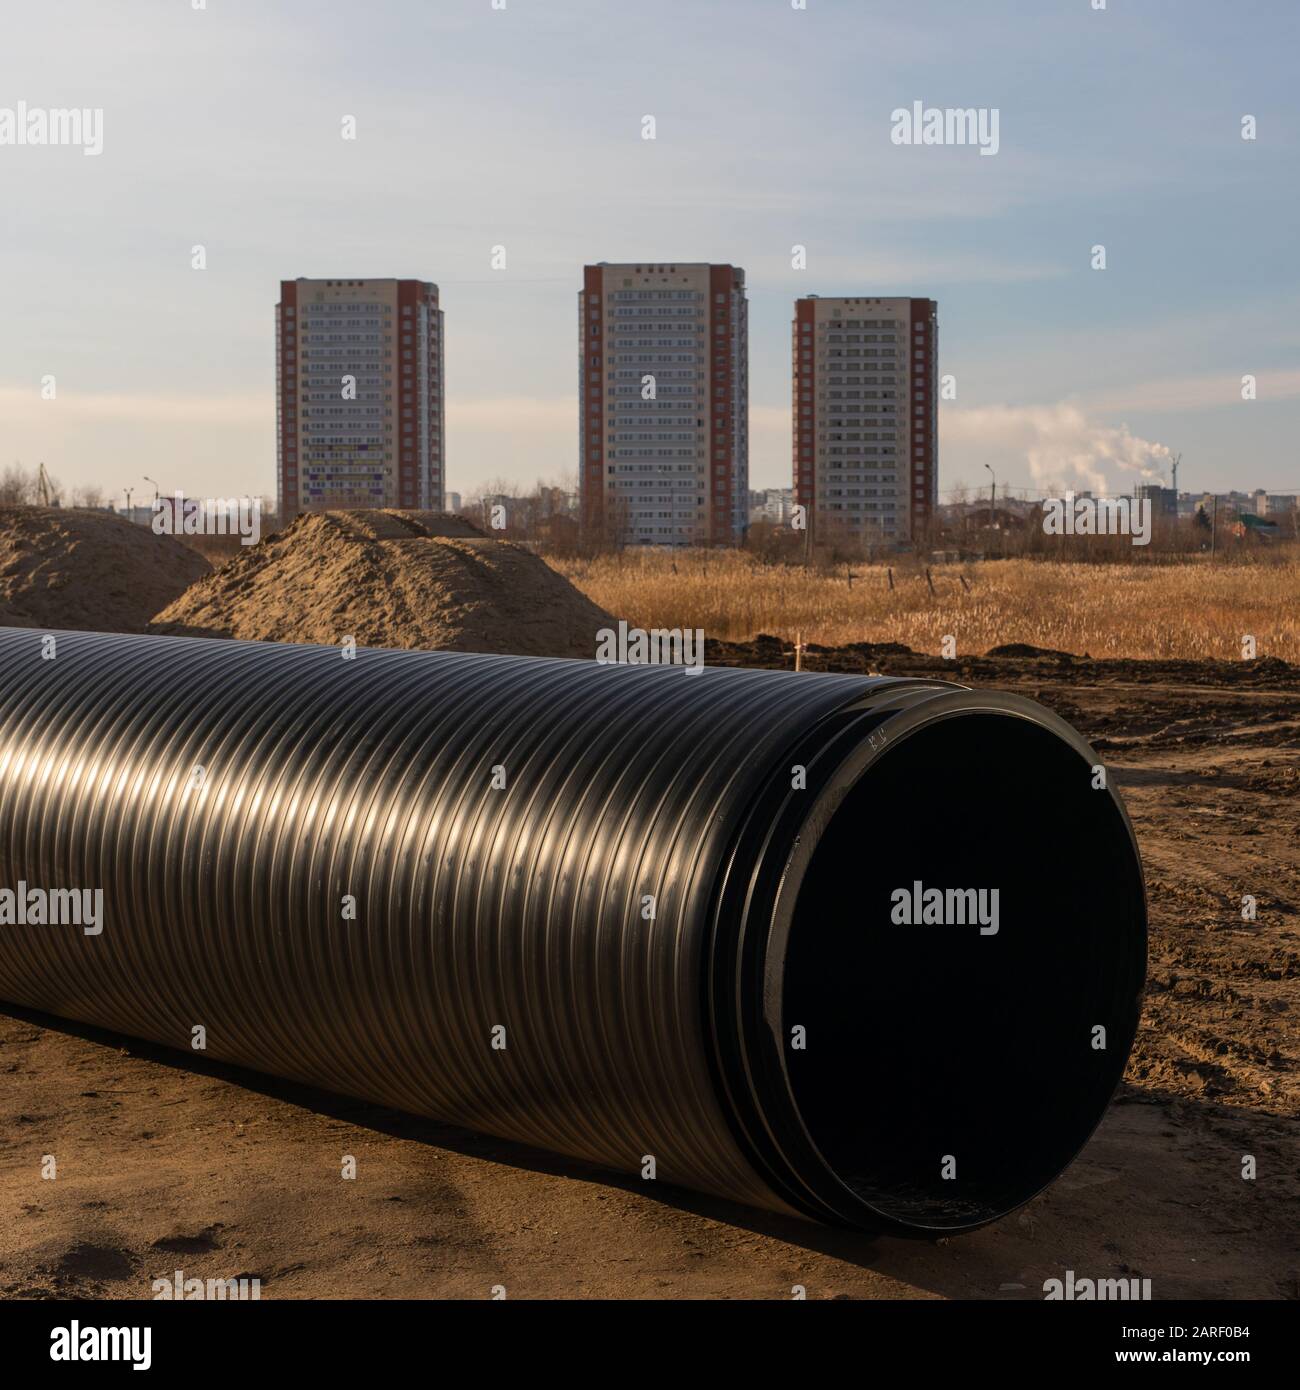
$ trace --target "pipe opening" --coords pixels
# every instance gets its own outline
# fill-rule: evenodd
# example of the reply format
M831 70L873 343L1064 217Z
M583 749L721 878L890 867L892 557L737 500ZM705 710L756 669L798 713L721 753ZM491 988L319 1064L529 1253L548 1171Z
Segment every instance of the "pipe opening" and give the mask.
M833 1175L873 1214L915 1229L955 1231L993 1220L1035 1195L1066 1167L1095 1129L1121 1076L1137 1024L1145 958L1145 904L1139 864L1127 821L1109 791L1093 789L1091 768L1082 753L1056 733L1026 718L978 709L925 724L874 760L840 803L819 841L799 890L781 977L783 1037L806 1028L806 1046L783 1048L791 1097L804 1127Z

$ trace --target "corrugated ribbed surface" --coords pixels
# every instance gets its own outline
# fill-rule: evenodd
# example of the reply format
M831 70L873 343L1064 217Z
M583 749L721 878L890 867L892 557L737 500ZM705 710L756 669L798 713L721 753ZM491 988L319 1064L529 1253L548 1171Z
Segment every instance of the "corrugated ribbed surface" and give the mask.
M800 733L878 682L848 677L643 667L456 654L363 651L347 662L334 649L61 632L55 660L42 660L42 633L0 629L0 885L103 888L106 925L96 938L69 926L0 926L0 998L188 1050L194 1025L206 1028L208 1055L633 1172L653 1153L660 1178L779 1208L734 1141L710 1076L700 1006L710 892L737 819ZM344 895L356 897L357 921L343 920ZM506 1049L491 1047L496 1026L505 1026Z

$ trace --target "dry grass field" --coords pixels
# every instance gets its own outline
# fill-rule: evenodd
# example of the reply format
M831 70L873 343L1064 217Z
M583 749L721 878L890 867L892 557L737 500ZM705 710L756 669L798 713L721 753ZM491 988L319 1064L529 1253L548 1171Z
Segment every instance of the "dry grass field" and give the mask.
M943 636L953 635L960 654L982 653L999 644L1020 643L1100 658L1241 660L1243 635L1254 636L1257 656L1300 662L1300 560L1271 555L1257 563L1212 563L1206 558L1163 564L1058 563L1018 559L935 566L929 571L934 593L922 567L894 567L892 591L886 566L861 563L829 572L762 563L743 551L632 552L593 559L552 558L549 562L602 607L640 628L701 627L706 637L743 642L761 633L834 647L860 642L904 644L919 652L938 653Z

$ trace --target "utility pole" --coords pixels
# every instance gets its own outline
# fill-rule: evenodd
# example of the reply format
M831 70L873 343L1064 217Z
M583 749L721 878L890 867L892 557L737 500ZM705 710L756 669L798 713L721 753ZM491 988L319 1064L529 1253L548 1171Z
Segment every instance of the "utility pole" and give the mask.
M991 466L987 462L984 466L990 472L991 482L990 529L995 525L996 489L996 478Z
M1218 497L1216 493L1213 499L1212 512L1212 528L1211 555L1214 556L1216 550L1217 536L1217 507Z
M132 519L131 501L133 489L127 486L124 490L126 501L126 511L128 520Z
M143 481L152 485L154 489L153 504L153 508L156 513L157 507L160 492L160 488L158 483L148 476L144 476Z

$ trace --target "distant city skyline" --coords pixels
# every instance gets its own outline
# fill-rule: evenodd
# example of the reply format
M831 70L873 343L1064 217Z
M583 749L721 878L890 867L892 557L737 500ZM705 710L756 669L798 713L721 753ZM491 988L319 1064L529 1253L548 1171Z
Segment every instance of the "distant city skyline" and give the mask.
M987 463L1006 488L1128 490L1143 479L1168 481L1169 453L1181 454L1180 491L1300 487L1300 292L1295 273L1300 102L1291 71L1300 13L1280 0L1227 7L1205 0L1134 4L896 3L665 0L652 8L608 0L384 5L211 3L202 11L166 0L137 0L131 23L87 0L14 11L0 55L0 107L97 110L95 158L60 146L0 144L0 465L44 463L65 489L98 485L109 498L149 476L193 496L276 493L275 361L266 318L281 279L373 275L436 282L447 317L446 485L466 496L495 480L528 490L538 478L575 485L580 465L573 308L584 264L654 258L744 266L749 307L749 487L791 484L789 324L792 301L809 294L932 297L939 302L939 372L954 377L955 398L938 402L939 496L988 486ZM941 130L952 143L925 144L929 112Z

